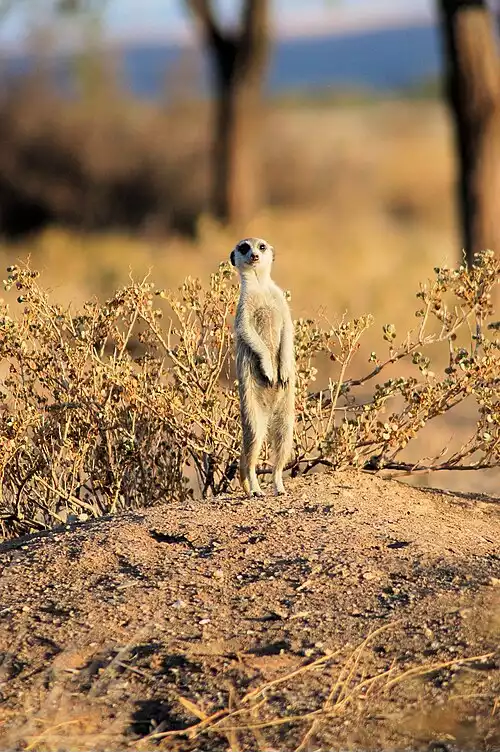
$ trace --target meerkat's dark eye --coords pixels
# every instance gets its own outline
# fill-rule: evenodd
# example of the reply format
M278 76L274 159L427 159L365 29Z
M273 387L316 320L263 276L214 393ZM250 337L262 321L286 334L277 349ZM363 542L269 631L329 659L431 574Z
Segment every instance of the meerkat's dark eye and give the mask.
M251 250L251 245L247 242L245 241L239 244L238 248L239 252L245 255Z
M259 250L263 251L267 250L267 247L265 243L260 243L258 247L259 247Z

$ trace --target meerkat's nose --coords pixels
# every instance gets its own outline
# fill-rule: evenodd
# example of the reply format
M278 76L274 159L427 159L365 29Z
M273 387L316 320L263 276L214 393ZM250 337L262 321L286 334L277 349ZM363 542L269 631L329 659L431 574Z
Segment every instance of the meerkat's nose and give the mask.
M250 256L251 261L255 261L259 260L259 255L257 253L253 252L252 252Z

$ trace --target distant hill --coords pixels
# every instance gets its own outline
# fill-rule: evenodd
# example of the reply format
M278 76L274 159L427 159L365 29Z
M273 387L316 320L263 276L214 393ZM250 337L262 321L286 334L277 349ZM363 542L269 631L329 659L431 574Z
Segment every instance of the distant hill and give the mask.
M378 30L312 39L300 39L284 41L276 47L271 63L268 82L273 91L291 88L318 88L342 85L353 85L378 89L394 89L410 86L439 74L441 67L440 41L436 27L430 24L425 26L414 26Z
M440 36L434 23L423 23L373 30L347 32L315 37L277 40L273 48L267 79L268 90L274 94L289 91L318 90L332 88L356 88L386 91L405 89L439 76L441 69ZM180 59L185 48L169 44L136 42L123 45L120 51L124 84L135 96L153 100L165 91L165 80ZM17 73L27 70L33 63L26 58L16 58L8 61L6 69ZM209 66L202 60L201 69L201 88L206 91L209 83ZM66 79L67 64L59 62L56 66L58 80Z
M332 35L313 38L303 38L279 40L274 45L267 78L268 89L273 93L281 93L288 90L300 90L345 87L356 87L380 90L394 90L410 87L439 75L441 68L440 41L437 28L431 23L425 24ZM144 97L156 97L161 90L167 70L179 57L180 48L144 44L131 46L124 49L124 64L127 84L136 95Z

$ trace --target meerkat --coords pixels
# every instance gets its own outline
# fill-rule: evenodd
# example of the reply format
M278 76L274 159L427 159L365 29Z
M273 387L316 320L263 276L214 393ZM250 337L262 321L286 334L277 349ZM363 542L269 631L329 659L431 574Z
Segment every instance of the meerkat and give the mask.
M256 474L256 467L263 440L268 437L273 458L273 487L276 495L285 494L282 473L293 447L295 364L292 317L284 293L271 278L271 268L274 258L274 248L264 240L259 238L246 238L238 243L229 257L239 273L241 286L235 320L236 362L242 429L242 447L240 459L240 481L248 496L263 496Z

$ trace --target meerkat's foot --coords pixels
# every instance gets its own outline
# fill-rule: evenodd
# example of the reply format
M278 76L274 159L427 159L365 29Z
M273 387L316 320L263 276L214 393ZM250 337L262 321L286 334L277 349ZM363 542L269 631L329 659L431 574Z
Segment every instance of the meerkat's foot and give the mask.
M279 477L274 479L273 483L274 491L274 495L277 496L287 495L287 493L284 486L283 481L281 477Z
M259 486L255 487L251 487L248 481L243 484L243 489L245 494L248 499L251 499L257 497L262 497L266 494L261 490Z
M265 495L257 481L252 483L250 483L249 496L250 498L255 497L262 497Z

